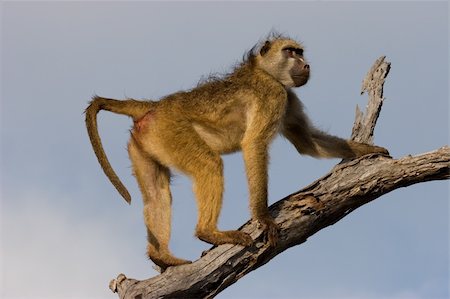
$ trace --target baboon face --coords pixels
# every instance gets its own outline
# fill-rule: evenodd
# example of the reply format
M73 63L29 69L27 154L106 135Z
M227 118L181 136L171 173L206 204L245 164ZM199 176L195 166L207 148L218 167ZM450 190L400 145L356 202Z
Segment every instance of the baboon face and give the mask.
M289 59L293 60L293 64L289 71L295 87L298 87L306 84L309 78L310 70L310 66L305 61L303 57L303 49L290 47L284 47L283 50L283 54L289 61Z
M299 43L289 39L278 39L271 41L266 41L256 58L257 66L261 68L273 76L282 84L286 87L298 87L307 83L310 73L310 67L303 56L303 49Z

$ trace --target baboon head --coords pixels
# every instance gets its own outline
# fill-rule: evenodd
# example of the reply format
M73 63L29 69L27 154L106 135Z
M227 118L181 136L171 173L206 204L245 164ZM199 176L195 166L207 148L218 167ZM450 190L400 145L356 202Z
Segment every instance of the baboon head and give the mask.
M310 67L303 56L303 49L301 45L292 39L279 37L268 40L261 46L258 53L255 53L255 60L256 66L262 69L274 77L275 79L288 88L301 86L307 83L310 73Z

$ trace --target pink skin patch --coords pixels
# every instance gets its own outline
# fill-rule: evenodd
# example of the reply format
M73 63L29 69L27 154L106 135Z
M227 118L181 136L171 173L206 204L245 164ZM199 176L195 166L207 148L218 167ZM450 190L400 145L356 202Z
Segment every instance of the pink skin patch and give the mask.
M137 133L138 133L145 129L148 125L154 116L154 112L150 111L151 112L146 113L143 117L138 120L134 121L134 128Z

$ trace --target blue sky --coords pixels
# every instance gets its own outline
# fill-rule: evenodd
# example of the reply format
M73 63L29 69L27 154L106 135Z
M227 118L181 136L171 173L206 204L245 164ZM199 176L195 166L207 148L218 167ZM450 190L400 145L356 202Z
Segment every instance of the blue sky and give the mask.
M447 144L449 137L449 59L448 2L83 2L1 2L1 274L0 297L6 298L117 298L108 289L108 281L120 273L140 279L156 275L145 255L146 242L140 195L133 177L125 148L131 121L121 116L104 113L99 114L100 132L111 163L133 196L132 206L127 206L103 174L92 151L85 131L83 111L92 94L117 98L131 97L156 99L175 91L194 87L200 78L211 73L229 71L246 51L273 29L303 41L313 74L308 85L297 90L315 124L333 134L345 137L350 135L356 104L365 107L367 96L359 96L362 79L376 58L384 54L393 65L384 88L386 100L375 133L375 143L387 147L395 158L427 152ZM336 224L316 234L303 244L288 250L220 294L217 298L338 298L441 299L449 297L449 182L430 182L397 190L357 210ZM271 148L269 197L273 202L299 189L328 172L339 160L319 160L299 155L285 139L277 138ZM171 248L177 256L195 260L209 246L193 237L196 218L196 209L189 179L178 173L172 183L174 215ZM220 228L231 229L238 227L249 218L246 182L241 154L224 156L226 188Z

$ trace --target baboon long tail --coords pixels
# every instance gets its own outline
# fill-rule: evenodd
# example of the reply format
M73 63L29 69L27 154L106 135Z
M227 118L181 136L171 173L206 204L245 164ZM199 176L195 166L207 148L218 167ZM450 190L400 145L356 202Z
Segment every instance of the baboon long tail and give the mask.
M97 96L94 96L88 107L85 111L86 117L86 124L88 133L93 149L100 164L105 174L125 200L130 204L131 202L131 197L125 186L122 183L109 162L102 145L98 130L97 119L97 115L100 110L105 110L120 114L123 114L131 117L136 120L144 116L149 110L150 103L132 100L126 100L122 101L118 100L102 98Z

